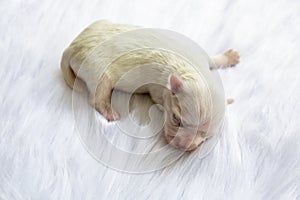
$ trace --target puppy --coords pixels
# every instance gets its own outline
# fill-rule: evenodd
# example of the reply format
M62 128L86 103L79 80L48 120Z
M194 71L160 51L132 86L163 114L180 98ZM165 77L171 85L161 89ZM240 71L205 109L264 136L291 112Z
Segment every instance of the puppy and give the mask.
M142 29L141 27L121 24L115 24L108 21L97 21L85 29L70 45L64 52L61 61L61 69L67 85L76 90L81 91L86 86L90 94L90 104L109 121L117 120L121 117L118 112L114 111L111 105L111 97L113 89L129 92L142 93L149 93L154 102L163 106L165 118L164 133L166 139L168 143L177 148L187 151L193 150L214 133L209 133L212 127L219 123L222 115L224 112L225 102L220 91L216 90L210 74L212 70L224 67L231 67L236 65L239 61L239 53L230 49L223 53L212 57L208 59L207 64L200 67L200 71L207 75L205 77L201 76L189 62L174 53L158 49L148 48L137 48L124 54L119 53L126 47L139 46L128 41L122 42L114 42L120 35ZM156 43L159 38L145 35L145 40L151 40ZM140 65L144 65L139 72L134 72L130 75L131 70L136 69ZM136 88L137 83L143 81L147 82L142 87ZM129 74L124 81L121 79L125 74ZM114 62L106 63L107 60L111 60ZM74 85L76 77L78 84ZM113 58L116 54L120 55ZM146 80L150 80L149 84Z

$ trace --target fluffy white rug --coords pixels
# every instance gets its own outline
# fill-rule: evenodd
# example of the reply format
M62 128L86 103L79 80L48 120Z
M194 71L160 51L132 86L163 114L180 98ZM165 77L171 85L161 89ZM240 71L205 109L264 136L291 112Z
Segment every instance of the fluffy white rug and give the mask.
M147 1L136 0L132 1L121 0L83 1L77 0L69 1L15 1L0 1L0 52L2 56L0 60L0 121L0 199L300 199L300 193L300 111L300 79L299 75L300 29L300 1L295 1L198 1L161 1L157 0ZM211 55L229 48L240 50L242 59L237 68L220 71L227 96L235 98L235 103L227 108L225 128L216 145L208 155L201 160L201 149L190 154L186 154L165 168L153 172L137 174L127 173L112 169L106 165L97 161L79 139L72 109L72 93L63 80L59 67L62 52L80 31L92 22L99 19L107 19L116 22L168 29L184 34L197 42ZM125 148L135 148L127 140L121 141L113 137L115 132L108 136ZM108 150L106 159L116 160L115 154ZM113 129L113 124L104 124L104 128ZM142 164L138 162L129 164L134 167ZM118 94L121 103L124 94ZM151 166L151 160L147 160Z

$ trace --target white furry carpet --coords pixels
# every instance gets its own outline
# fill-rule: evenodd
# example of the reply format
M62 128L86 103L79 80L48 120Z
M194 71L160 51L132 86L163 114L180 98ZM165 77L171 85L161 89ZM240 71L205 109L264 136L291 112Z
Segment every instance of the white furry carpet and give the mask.
M300 199L300 73L300 38L300 1L285 0L247 1L180 1L162 0L143 1L139 0L63 1L14 0L0 2L0 54L0 107L1 111L0 120L0 199ZM235 98L235 103L227 108L225 128L216 145L208 155L201 160L201 148L190 154L186 154L165 168L153 172L134 174L113 169L109 165L97 161L79 139L72 109L72 93L63 80L60 70L60 61L62 52L82 29L97 19L108 19L115 22L167 29L182 33L197 42L210 54L215 54L231 47L239 51L242 57L241 62L236 68L220 71L227 97ZM131 143L116 141L130 150ZM113 152L107 152L107 159L115 159ZM105 128L114 128L112 124L105 124ZM130 165L135 166L142 164L137 162Z

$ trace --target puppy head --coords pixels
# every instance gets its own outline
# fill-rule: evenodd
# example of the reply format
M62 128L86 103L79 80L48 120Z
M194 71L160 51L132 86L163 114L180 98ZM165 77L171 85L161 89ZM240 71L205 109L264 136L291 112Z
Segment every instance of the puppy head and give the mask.
M206 134L208 130L209 126L210 116L210 98L204 95L202 89L193 81L182 80L182 79L175 75L171 75L169 79L169 90L164 92L164 106L166 110L165 115L166 122L164 127L165 137L168 143L175 147L185 151L191 151L197 148L206 138Z

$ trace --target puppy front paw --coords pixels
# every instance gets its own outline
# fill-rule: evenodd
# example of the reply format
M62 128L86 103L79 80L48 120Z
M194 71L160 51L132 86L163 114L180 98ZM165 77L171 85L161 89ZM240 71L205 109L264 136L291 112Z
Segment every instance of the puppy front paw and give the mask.
M114 121L120 119L120 114L116 111L115 111L111 108L109 109L107 109L105 114L102 115L106 118L106 120L110 122L110 121Z
M106 118L106 120L110 122L110 121L114 121L120 119L120 115L117 111L113 110L111 104L109 103L107 103L103 101L99 102L98 101L95 105L95 109Z
M222 54L227 58L227 63L226 65L230 67L232 67L239 63L240 56L238 52L231 49L228 50Z

